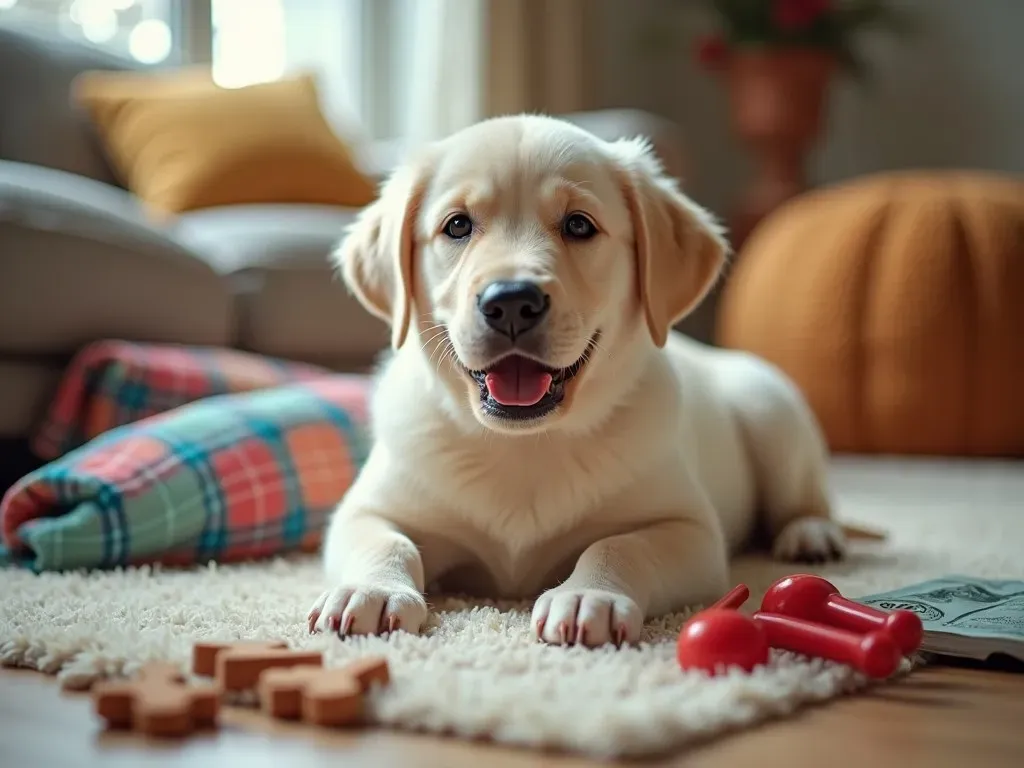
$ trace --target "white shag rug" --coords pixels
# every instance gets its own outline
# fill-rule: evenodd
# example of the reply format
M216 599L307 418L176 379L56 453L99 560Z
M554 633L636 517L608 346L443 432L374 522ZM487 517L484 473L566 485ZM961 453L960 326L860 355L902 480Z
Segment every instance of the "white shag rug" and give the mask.
M0 663L56 674L69 686L83 688L100 678L130 674L148 660L170 660L188 666L193 641L216 639L282 639L293 647L323 650L330 665L367 653L383 653L390 661L394 683L371 697L371 720L384 725L493 740L533 748L550 748L607 758L662 753L865 687L865 680L845 667L776 651L771 666L752 674L711 679L679 671L674 642L685 615L674 615L647 624L640 648L593 651L542 646L529 638L529 604L494 606L448 599L436 601L425 635L346 639L306 635L304 616L322 587L318 563L310 558L255 565L204 568L177 572L146 568L121 572L38 576L15 570L0 572ZM856 597L955 572L994 578L1024 578L1024 463L901 461L839 459L834 462L834 477L842 520L885 529L888 541L857 544L848 562L819 569L847 595ZM752 607L772 580L797 570L760 557L746 557L735 563L734 578L752 586Z

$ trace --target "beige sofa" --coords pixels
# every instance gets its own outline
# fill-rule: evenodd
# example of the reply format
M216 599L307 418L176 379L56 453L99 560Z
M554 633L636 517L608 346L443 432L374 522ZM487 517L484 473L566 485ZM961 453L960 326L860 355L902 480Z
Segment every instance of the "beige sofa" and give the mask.
M84 117L70 104L69 87L74 76L84 69L121 69L128 64L103 52L31 30L0 27L0 257L0 490L34 463L24 440L44 411L67 359L85 344L100 338L226 346L348 370L366 368L387 342L386 328L350 298L332 274L326 255L355 210L303 205L242 205L195 211L161 226L144 217L138 200L117 181ZM679 139L673 124L644 112L616 110L568 115L570 119L605 137L647 134L672 173L681 173ZM363 169L381 178L401 155L400 146L378 143L355 146Z

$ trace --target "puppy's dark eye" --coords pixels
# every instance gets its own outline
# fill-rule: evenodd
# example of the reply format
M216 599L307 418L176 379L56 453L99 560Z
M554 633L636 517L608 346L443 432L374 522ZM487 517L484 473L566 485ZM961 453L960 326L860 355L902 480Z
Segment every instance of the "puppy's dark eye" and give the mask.
M574 213L566 217L563 222L563 233L570 238L577 240L586 240L594 237L597 233L596 227L589 218L582 214Z
M443 230L444 234L450 238L458 240L466 238L472 233L473 227L471 219L465 215L459 214L450 218L445 225Z

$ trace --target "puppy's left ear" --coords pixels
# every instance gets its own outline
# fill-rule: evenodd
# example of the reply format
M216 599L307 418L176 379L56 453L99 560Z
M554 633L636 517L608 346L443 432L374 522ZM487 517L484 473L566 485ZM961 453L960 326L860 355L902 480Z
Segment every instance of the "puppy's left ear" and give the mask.
M412 310L415 239L415 224L425 184L426 170L420 164L409 164L398 169L383 186L379 198L361 211L332 255L348 288L368 311L391 325L393 348L398 349L407 338Z
M714 284L726 262L728 247L723 230L709 213L680 192L674 179L666 175L647 141L640 139L617 141L610 146L620 165L620 182L633 224L638 282L641 301L650 335L659 347L664 346L671 328L700 303Z

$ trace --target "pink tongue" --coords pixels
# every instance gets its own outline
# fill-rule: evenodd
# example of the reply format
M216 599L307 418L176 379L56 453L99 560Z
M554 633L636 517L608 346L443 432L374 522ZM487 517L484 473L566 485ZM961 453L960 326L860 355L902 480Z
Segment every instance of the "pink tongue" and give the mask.
M523 357L513 356L503 360L486 374L485 381L490 396L501 405L510 406L532 406L543 398L552 382L552 376L536 363Z

